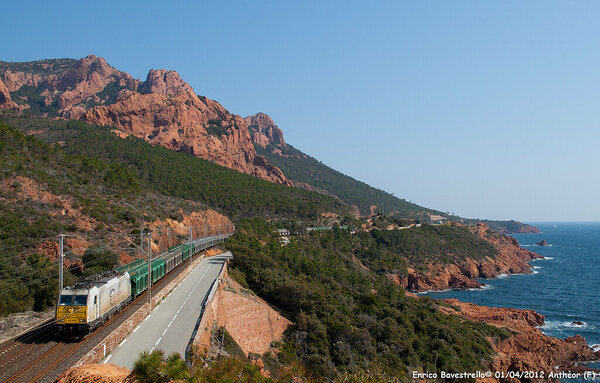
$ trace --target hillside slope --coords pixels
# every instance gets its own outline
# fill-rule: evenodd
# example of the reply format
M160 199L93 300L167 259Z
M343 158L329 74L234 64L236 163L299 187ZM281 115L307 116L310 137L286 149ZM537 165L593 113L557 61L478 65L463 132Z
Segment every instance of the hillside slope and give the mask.
M338 229L294 238L288 246L280 246L277 237L266 222L260 220L241 221L235 234L227 245L236 255L231 264L231 275L250 288L294 322L294 326L287 332L282 350L276 357L285 364L298 359L313 375L324 380L333 380L344 371L367 370L376 366L404 381L410 381L410 370L472 371L488 367L493 355L491 343L510 335L503 330L441 314L432 300L418 300L407 297L400 288L383 275L366 268L357 261L354 252L368 249L361 245L361 240L347 231Z
M151 191L137 174L117 162L105 161L85 155L69 154L59 147L47 145L31 136L27 136L0 122L0 250L0 316L29 309L42 310L55 304L57 289L58 234L69 234L65 241L65 284L69 285L79 277L103 271L119 263L127 263L143 254L138 247L140 225L154 229L152 251L159 251L176 242L188 238L188 227L193 226L196 235L208 225L211 232L216 231L216 226L231 223L226 217L209 209L204 204Z
M33 134L38 138L50 144L59 143L66 152L75 155L86 155L109 162L118 163L139 177L142 187L162 194L200 202L235 219L257 216L274 219L289 219L317 221L329 214L346 215L349 211L349 207L336 199L313 192L270 182L220 166L206 160L159 146L154 146L141 139L130 136L124 136L118 131L105 127L94 126L76 121L53 120L41 117L11 115L5 114L0 118L26 134Z
M333 196L356 208L360 214L369 215L379 211L382 203L386 214L423 221L454 220L469 223L478 222L453 216L417 205L370 186L331 168L285 143L282 132L267 115L262 113L244 118L231 113L217 102L195 94L194 90L175 72L162 69L149 71L144 82L109 65L103 58L91 55L79 60L69 59L44 60L20 63L0 62L0 109L14 109L26 114L82 120L91 124L111 126L120 131L123 136L130 135L144 140L150 143L193 155L262 179L286 185L304 188ZM513 221L484 221L499 232L535 232L536 228Z

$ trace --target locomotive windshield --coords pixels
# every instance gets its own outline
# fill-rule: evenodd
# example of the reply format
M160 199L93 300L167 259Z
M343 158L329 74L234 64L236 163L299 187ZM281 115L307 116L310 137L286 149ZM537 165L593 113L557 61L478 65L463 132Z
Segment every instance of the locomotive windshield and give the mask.
M87 295L62 295L60 296L59 305L62 306L86 306L87 304Z

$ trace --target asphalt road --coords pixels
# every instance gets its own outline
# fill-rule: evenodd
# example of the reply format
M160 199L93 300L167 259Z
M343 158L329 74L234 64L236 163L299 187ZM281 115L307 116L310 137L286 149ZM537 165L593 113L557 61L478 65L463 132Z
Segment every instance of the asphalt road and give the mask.
M176 351L183 357L199 317L202 303L212 284L219 274L223 265L227 259L232 258L232 254L229 252L203 259L190 273L132 332L104 359L102 363L113 363L131 369L139 354L146 350L151 351L155 349L162 349L166 355Z

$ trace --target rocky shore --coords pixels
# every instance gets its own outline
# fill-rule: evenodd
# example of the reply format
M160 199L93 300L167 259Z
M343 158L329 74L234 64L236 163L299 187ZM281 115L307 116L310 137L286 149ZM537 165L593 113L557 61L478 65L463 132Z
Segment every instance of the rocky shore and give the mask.
M544 324L545 317L532 310L522 310L510 308L494 308L461 302L455 299L441 300L440 310L449 315L455 315L473 321L484 322L491 325L510 329L514 334L505 340L489 339L497 354L490 366L492 371L508 372L513 371L529 371L544 372L546 377L539 381L559 381L547 378L550 372L570 371L575 372L586 368L577 363L582 362L595 361L600 360L600 351L595 351L589 347L585 339L579 335L574 336L564 339L559 339L545 335L539 328ZM485 382L519 382L518 378L510 381L510 379L503 380L490 379Z
M467 227L477 236L491 243L498 250L498 255L494 258L487 257L480 260L468 259L461 263L445 264L426 264L426 272L420 272L408 267L408 273L404 278L390 274L390 278L407 290L415 292L434 291L453 289L463 289L480 288L484 285L476 279L483 278L495 278L503 274L532 274L530 261L534 259L543 259L542 256L521 247L516 239L507 235L503 235L493 232L487 224L480 223L475 226Z

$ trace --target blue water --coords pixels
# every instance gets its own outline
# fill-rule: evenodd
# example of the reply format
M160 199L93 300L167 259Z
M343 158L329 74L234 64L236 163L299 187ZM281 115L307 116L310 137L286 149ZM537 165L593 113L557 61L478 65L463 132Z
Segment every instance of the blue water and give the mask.
M600 297L598 289L600 278L600 223L560 223L533 223L543 233L531 234L513 234L522 246L547 258L543 260L535 260L530 263L534 266L534 274L503 276L503 278L479 280L487 285L485 289L466 291L452 291L426 294L434 298L455 298L466 302L495 307L511 307L525 309L533 309L546 317L546 324L540 329L548 335L560 338L564 338L577 334L584 336L590 346L600 344ZM540 247L535 244L543 239L552 246ZM572 321L581 321L586 324L582 326L572 325ZM593 367L600 368L600 363L595 363Z

